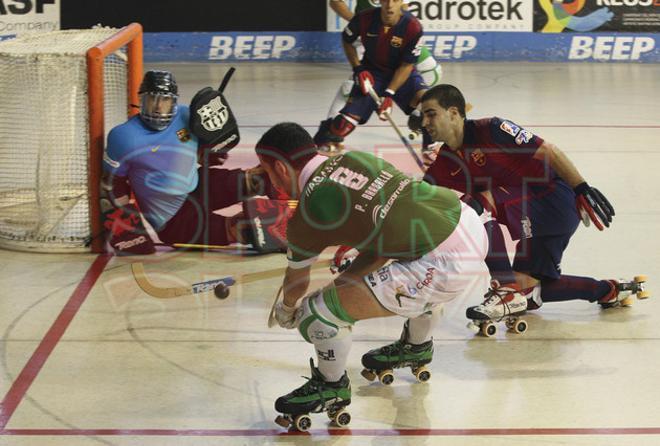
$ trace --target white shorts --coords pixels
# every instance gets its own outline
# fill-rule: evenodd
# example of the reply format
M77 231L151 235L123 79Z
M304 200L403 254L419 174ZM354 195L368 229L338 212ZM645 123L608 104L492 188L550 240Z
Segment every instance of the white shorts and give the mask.
M488 241L485 228L474 210L462 202L460 222L450 236L433 250L418 259L411 261L395 261L373 273L364 276L364 280L379 302L388 310L403 317L412 318L419 316L439 305L455 299L476 295L483 296L487 290L490 276L484 260L488 249Z

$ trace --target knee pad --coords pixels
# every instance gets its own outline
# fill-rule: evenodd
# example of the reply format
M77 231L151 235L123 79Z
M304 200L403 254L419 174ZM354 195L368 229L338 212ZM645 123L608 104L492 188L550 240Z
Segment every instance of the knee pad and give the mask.
M330 131L333 135L341 137L343 139L355 129L357 122L353 119L343 114L339 114L335 116L330 125Z
M350 333L350 327L356 322L348 316L339 304L334 285L332 285L327 288L316 292L304 298L301 305L302 313L298 330L306 341L310 343L315 343L331 339L338 339Z

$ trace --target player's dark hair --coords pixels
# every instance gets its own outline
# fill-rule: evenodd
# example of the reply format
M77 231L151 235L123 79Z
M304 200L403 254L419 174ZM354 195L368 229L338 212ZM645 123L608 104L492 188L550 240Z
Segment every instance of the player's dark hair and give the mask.
M256 145L256 150L258 154L279 159L283 157L296 169L300 169L313 157L317 154L317 148L311 136L303 127L296 123L290 122L283 122L272 127L265 133L262 136Z
M446 84L439 84L426 91L422 97L422 101L425 101L435 99L442 108L447 109L453 106L458 109L460 115L464 118L466 117L466 111L465 113L466 104L464 96L458 88L452 85Z

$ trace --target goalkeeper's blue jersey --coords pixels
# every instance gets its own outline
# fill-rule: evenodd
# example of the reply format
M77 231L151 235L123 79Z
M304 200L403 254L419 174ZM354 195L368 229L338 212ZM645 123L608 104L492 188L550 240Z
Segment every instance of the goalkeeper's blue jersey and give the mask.
M197 168L197 138L191 134L188 128L189 109L185 106L179 106L178 111L172 122L164 131L154 131L145 126L137 115L126 122L112 129L108 136L103 165L105 171L113 175L128 177L133 191L143 214L156 231L162 229L170 218L174 216L183 205L188 194L196 189L199 179Z

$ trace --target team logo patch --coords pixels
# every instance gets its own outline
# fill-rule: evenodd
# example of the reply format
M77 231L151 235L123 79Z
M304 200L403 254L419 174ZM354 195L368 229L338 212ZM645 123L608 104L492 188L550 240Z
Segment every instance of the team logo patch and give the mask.
M221 100L220 96L217 96L206 104L198 109L197 112L200 117L203 128L211 133L222 129L227 122L229 118L228 108Z
M473 161L477 166L482 167L486 164L486 157L484 153L479 149L474 150L470 155Z
M176 132L177 136L180 141L185 143L191 139L190 133L188 129L184 128L182 128ZM154 152L158 149L154 150L152 148L152 152Z
M533 137L534 135L530 132L528 130L522 129L518 135L515 140L516 144L520 145L524 143L529 143Z
M520 129L521 128L512 123L508 121L502 121L501 126L500 124L500 129L514 137L519 133Z
M397 36L393 36L390 42L392 47L398 48L402 46L403 40L402 38Z

